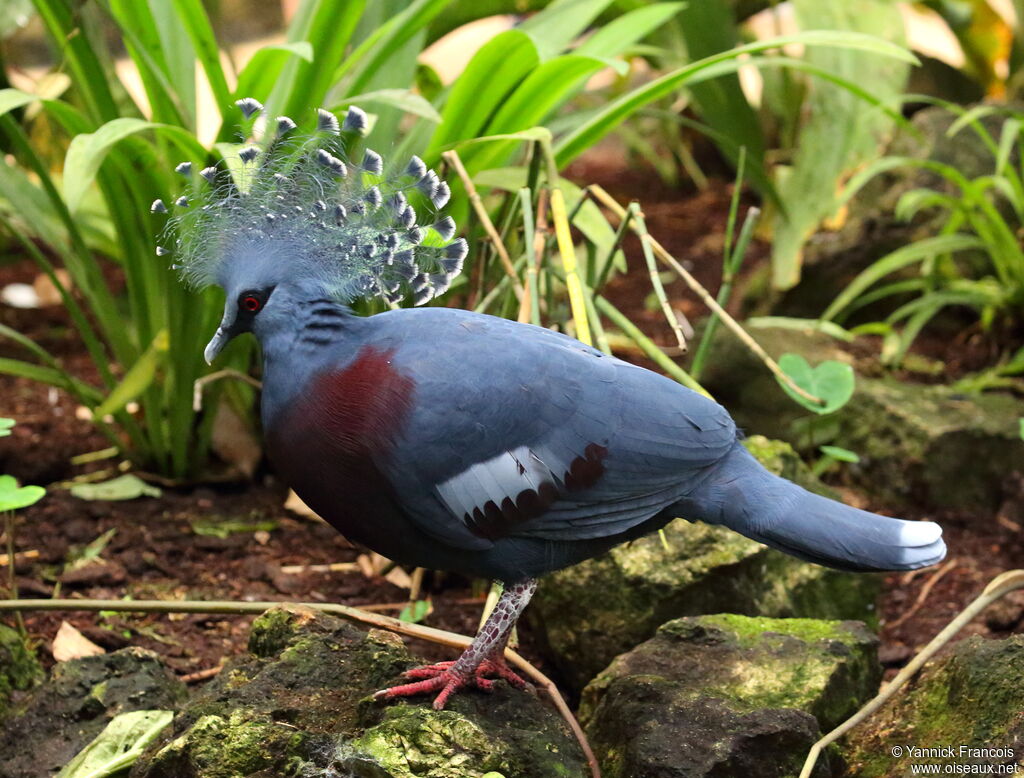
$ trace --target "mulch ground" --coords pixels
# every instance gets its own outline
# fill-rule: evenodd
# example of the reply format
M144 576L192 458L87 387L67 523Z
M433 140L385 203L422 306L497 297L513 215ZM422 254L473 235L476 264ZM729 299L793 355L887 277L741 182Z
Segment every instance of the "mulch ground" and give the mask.
M203 599L335 602L356 606L401 603L409 593L382 578L357 572L285 573L282 566L354 562L359 552L326 524L284 510L285 487L263 471L255 483L165 491L163 497L116 503L83 501L58 488L18 517L16 548L39 555L16 566L19 595L25 597L66 596L105 599ZM937 569L888 576L879 606L883 660L893 673L965 606L998 573L1017 566L1024 555L1024 535L1010 522L932 513L946 528L951 560ZM103 648L114 649L130 644L155 650L182 676L216 666L243 649L252 617L54 613L30 613L25 618L32 637L47 648L65 618ZM681 193L651 184L651 175L593 164L572 169L575 179L601 182L623 201L642 196L649 230L714 293L720 279L722 239L732 185L715 180L702 192ZM0 439L0 470L29 483L51 484L83 472L69 463L72 456L106 447L107 441L76 415L76 402L62 392L0 374L0 415L18 420L14 436ZM461 633L474 634L485 593L481 584L453 575L427 574L424 592L434 605L426 624ZM0 304L0 322L25 333L60 357L72 370L88 379L92 370L61 307L24 312ZM659 343L671 344L674 339L660 312L644 303L651 289L637 244L626 245L632 272L613 281L608 297ZM1000 636L1024 629L1024 597L997 606L961 633ZM105 563L68 571L65 562L109 530L114 530L101 556ZM667 287L670 298L691 321L703 314L697 302L680 281ZM11 282L31 282L37 273L29 261L0 265L0 288ZM232 521L269 527L220 537L201 533L203 523ZM432 660L451 657L450 650L418 643L414 649ZM755 267L767 257L767 245L755 240L747 267ZM24 357L14 345L0 339L0 356ZM524 653L544 669L524 628ZM851 501L886 513L886 505L865 504L857 494L848 494Z

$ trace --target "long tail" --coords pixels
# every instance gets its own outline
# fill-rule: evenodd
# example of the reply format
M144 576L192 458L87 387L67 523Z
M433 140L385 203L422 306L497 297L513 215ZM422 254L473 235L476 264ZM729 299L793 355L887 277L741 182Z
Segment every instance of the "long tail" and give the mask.
M741 444L737 444L703 484L678 505L682 516L728 527L748 537L802 559L837 569L855 571L902 570L924 567L940 561L946 554L941 528L933 522L900 520L872 514L814 494L765 470Z

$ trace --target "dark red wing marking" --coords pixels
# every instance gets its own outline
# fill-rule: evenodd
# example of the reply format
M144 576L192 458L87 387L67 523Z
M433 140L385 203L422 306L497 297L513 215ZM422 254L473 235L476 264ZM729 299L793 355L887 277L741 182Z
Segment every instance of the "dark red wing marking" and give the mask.
M464 515L464 522L473 534L491 540L495 540L509 534L515 526L540 516L556 501L559 495L556 485L546 481L537 489L522 490L514 499L506 497L499 506L491 499L481 507L475 507L471 515ZM603 461L608 452L606 447L591 442L585 449L583 456L576 457L570 465L562 480L567 491L573 492L582 490L594 485L604 473Z

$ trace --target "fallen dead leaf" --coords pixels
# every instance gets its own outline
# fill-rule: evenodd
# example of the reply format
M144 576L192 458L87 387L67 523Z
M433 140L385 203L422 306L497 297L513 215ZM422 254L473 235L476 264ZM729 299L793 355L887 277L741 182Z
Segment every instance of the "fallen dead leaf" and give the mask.
M104 654L105 650L88 639L72 625L66 621L62 621L61 625L54 639L51 651L55 660L62 662L78 658Z

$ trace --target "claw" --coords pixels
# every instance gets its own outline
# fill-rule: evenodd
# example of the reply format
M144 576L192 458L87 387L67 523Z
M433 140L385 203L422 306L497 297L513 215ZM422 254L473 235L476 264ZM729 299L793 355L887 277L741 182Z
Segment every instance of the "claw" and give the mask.
M471 685L485 692L492 692L495 687L495 679L502 679L518 689L526 688L526 682L508 667L503 658L484 660L468 674L456 668L456 662L448 661L411 669L403 673L403 677L416 681L378 691L374 695L374 699L388 700L397 698L438 692L432 706L436 710L441 710L453 694Z

